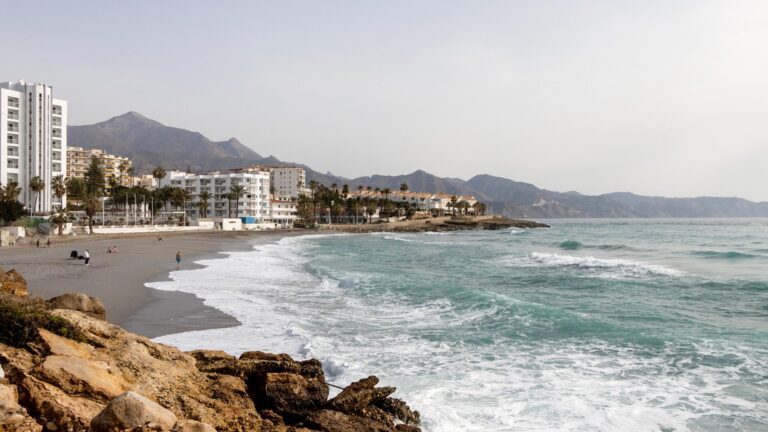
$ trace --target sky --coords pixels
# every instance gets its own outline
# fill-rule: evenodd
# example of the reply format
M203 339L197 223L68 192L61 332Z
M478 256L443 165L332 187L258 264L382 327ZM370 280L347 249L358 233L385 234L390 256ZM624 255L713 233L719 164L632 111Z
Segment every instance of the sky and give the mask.
M371 174L398 175L422 169L439 176L468 178L481 173L529 182L546 189L596 194L619 191L665 196L737 196L768 202L768 1L690 1L363 1L227 1L37 2L34 11L11 1L0 0L0 81L23 80L52 84L55 97L68 100L70 124L92 124L132 110L168 125L200 132L215 141L235 137L259 153L351 178Z

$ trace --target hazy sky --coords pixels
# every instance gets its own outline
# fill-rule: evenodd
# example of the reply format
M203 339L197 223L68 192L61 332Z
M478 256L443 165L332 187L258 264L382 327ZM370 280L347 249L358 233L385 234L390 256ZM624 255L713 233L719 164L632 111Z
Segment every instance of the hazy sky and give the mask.
M316 169L350 177L372 174L403 174L421 168L437 175L468 178L481 172L529 182L548 189L595 194L616 191L672 196L724 195L768 201L768 3L764 1L434 1L108 2L36 2L34 8L3 0L0 4L0 81L23 79L53 84L56 97L69 100L70 124L90 124L133 110L166 124L199 131L215 141L235 136L261 154L306 163Z

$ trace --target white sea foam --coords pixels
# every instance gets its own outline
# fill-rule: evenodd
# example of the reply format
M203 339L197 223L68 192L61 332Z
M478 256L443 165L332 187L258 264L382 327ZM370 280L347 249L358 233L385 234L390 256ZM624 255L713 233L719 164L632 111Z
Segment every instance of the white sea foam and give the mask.
M639 277L651 275L677 277L684 276L685 272L662 265L645 263L636 261L621 259L607 259L588 256L575 256L547 253L534 252L526 256L509 256L501 258L499 262L504 265L515 267L537 266L550 267L566 267L594 271L597 276L609 278L634 277Z
M304 267L316 252L310 239L286 238L274 244L259 246L256 252L232 252L226 259L203 261L206 268L171 273L172 281L150 284L154 288L192 292L205 299L206 303L238 318L243 324L238 327L164 336L156 340L186 348L222 349L233 354L255 349L287 353L300 358L316 357L322 361L329 381L341 386L375 372L384 384L398 387L398 395L422 413L424 432L484 431L688 431L703 418L729 415L729 406L743 406L768 423L768 403L764 400L748 401L729 389L739 375L736 369L681 366L669 360L672 346L652 355L632 347L619 348L603 342L573 343L511 342L496 337L484 346L431 336L476 325L500 312L497 302L486 308L459 309L448 297L414 304L395 294L376 296L374 301L354 294L354 287L365 282L365 275L348 271L335 278L307 272ZM674 270L638 262L534 253L514 265L559 266L647 274L675 274ZM704 355L716 356L742 348L713 343L699 348ZM740 367L752 367L756 375L768 374L768 365L744 363ZM513 318L523 327L532 318L528 315Z

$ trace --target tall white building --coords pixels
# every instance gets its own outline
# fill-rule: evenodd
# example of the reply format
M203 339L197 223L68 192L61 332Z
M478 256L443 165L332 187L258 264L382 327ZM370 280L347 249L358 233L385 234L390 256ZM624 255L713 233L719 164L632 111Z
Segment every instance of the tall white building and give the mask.
M22 191L19 201L28 206L34 206L33 212L44 212L51 211L54 205L66 205L66 197L62 197L63 202L59 203L50 188L52 180L55 176L66 174L67 140L67 102L53 98L53 88L44 84L19 82L0 82L0 184L5 185L11 181L17 182ZM37 196L29 187L30 180L38 175L45 184L44 190Z
M241 185L246 190L239 200L239 205L235 209L235 200L231 200L232 210L232 217L242 217L253 218L256 222L261 223L271 220L271 212L269 195L270 187L270 179L269 172L264 171L194 174L177 171L172 171L160 181L161 186L170 186L186 189L193 197L187 208L188 215L193 216L199 212L195 206L199 199L200 192L206 191L214 197L208 201L207 217L229 218L229 207L230 203L226 196L232 185Z
M256 172L265 171L269 172L273 196L281 198L297 198L301 194L305 194L308 192L306 188L306 173L304 168L292 166L261 166L257 165L249 168L232 170L234 172Z

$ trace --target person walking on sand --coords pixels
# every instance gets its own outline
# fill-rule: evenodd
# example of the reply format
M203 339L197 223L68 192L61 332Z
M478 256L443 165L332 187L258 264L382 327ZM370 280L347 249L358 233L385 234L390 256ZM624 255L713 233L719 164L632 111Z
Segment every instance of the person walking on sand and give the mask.
M178 251L175 258L177 263L177 269L179 269L180 264L182 257L182 255L180 251Z
M84 259L84 264L85 266L89 266L90 254L88 250L86 248L83 255Z

